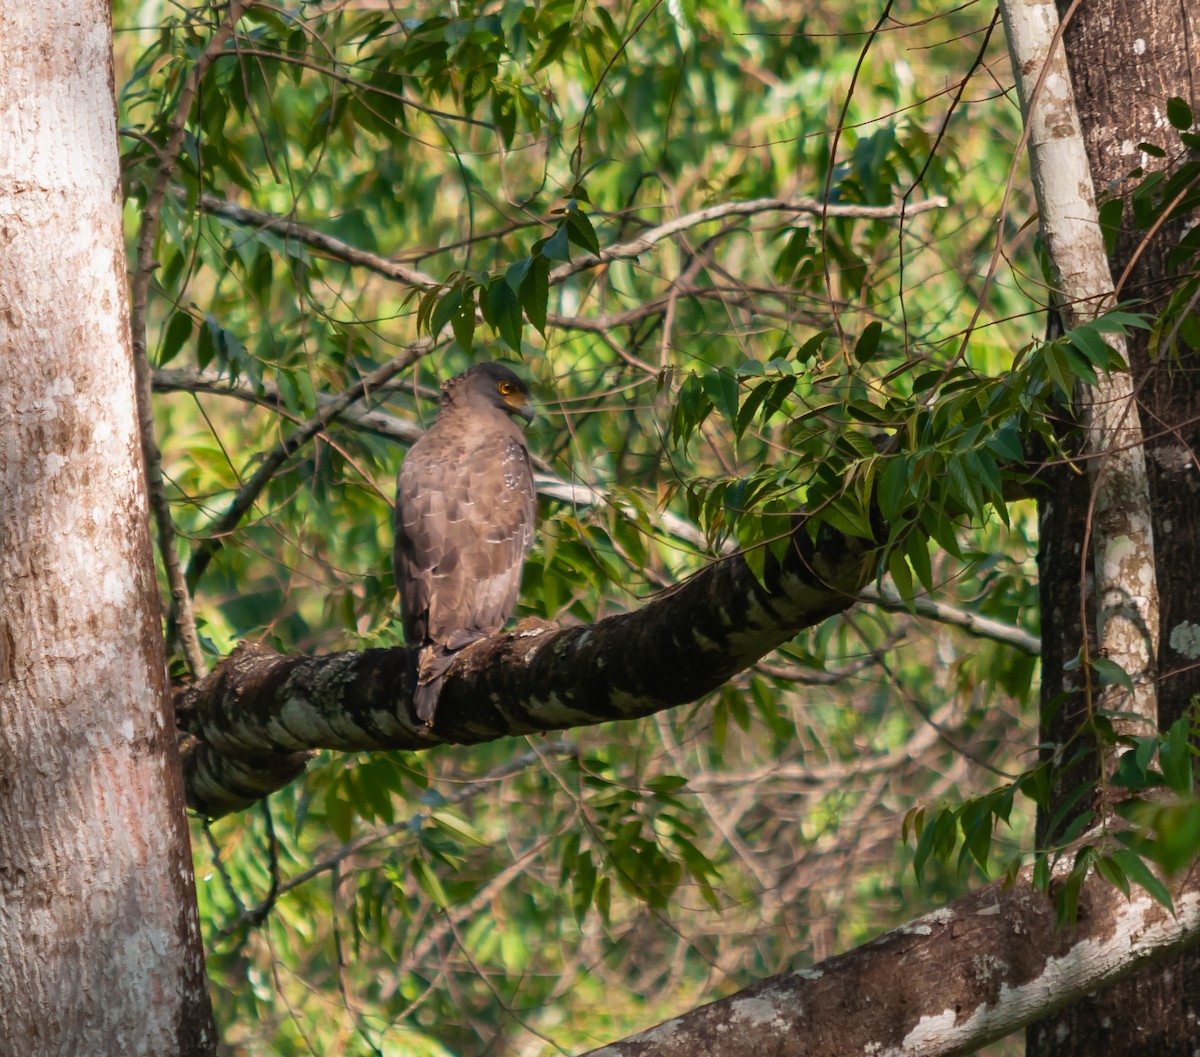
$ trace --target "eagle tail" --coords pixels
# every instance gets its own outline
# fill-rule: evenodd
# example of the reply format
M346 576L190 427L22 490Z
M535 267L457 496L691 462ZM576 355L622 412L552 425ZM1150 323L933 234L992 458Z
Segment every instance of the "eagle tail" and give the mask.
M416 678L413 696L413 700L417 718L427 726L432 726L437 703L440 693L444 675L454 659L456 653L435 642L424 646L416 653Z

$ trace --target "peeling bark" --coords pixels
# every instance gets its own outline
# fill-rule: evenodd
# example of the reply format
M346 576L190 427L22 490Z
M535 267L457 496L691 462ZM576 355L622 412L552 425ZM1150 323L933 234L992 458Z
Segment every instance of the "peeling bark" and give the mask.
M1076 927L1057 931L1052 897L1031 890L1028 868L1010 888L993 884L850 951L809 968L778 976L626 1039L590 1052L589 1057L844 1057L850 1053L881 1057L955 1057L1004 1037L1083 994L1200 940L1200 878L1194 872L1174 885L1175 916L1138 890L1128 902L1113 886L1093 875L1084 883Z
M485 639L463 651L446 675L432 730L412 715L408 655L402 648L350 652L320 657L284 657L258 646L244 645L201 683L181 693L180 725L197 739L185 756L185 778L190 806L213 817L244 807L298 774L310 749L418 749L445 742L464 744L641 716L693 701L719 686L801 631L856 603L856 593L874 571L874 545L822 529L814 547L804 521L798 520L783 567L770 563L761 584L739 556L722 559L636 611L579 627L527 626Z
M133 1054L149 1057L202 1057L217 1046L207 994L180 774L177 765L135 408L108 4L93 0L20 1L0 5L0 288L0 762L0 1056Z

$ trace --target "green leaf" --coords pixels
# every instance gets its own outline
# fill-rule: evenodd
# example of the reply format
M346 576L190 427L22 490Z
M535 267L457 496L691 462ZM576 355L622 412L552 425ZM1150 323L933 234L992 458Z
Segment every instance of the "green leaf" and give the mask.
M1100 205L1098 212L1099 221L1104 236L1106 251L1110 255L1114 252L1123 214L1124 202L1121 197L1114 197Z
M589 854L582 854L576 859L571 877L571 907L576 923L581 924L592 904L596 890L597 870Z
M528 256L509 266L505 272L505 281L513 292L519 292L523 283L533 264L534 257Z
M701 382L705 393L725 420L736 429L738 417L738 383L732 368L722 367L717 370L704 375Z
M1077 854L1070 873L1058 893L1056 899L1056 920L1059 927L1074 923L1077 919L1079 897L1090 866L1097 854L1092 846L1084 846Z
M873 321L864 328L855 345L855 357L860 364L864 364L870 361L875 355L878 349L882 332L882 323L878 321Z
M677 775L660 775L647 780L644 784L647 789L659 793L671 792L685 787L689 782L685 777Z
M1192 747L1190 743L1190 725L1186 715L1173 723L1161 742L1159 760L1164 778L1170 788L1180 796L1189 796L1193 790L1193 780Z
M440 879L425 859L419 856L412 857L410 866L419 887L438 908L445 909L450 905L449 899Z
M456 312L450 318L450 323L456 340L463 351L469 353L472 347L476 320L474 293L472 289L464 291Z
M1119 685L1131 693L1134 693L1134 685L1129 676L1120 665L1108 658L1098 657L1091 660L1091 665L1093 669L1100 677L1103 683L1110 685Z
M326 819L334 835L343 843L348 842L352 836L354 813L351 804L334 790L330 788L325 795L325 807Z
M1169 892L1162 883L1151 871L1143 859L1136 853L1128 849L1120 849L1111 853L1112 861L1122 869L1129 879L1140 886L1153 898L1173 913L1173 902Z
M898 518L909 505L911 495L912 471L908 456L904 455L897 455L886 458L882 473L877 476L877 499L881 513L886 521L891 522Z
M447 810L438 810L430 813L430 818L435 825L462 843L478 847L488 847L488 842L478 830L471 823Z
M547 317L549 261L544 257L539 255L534 257L519 290L519 298L527 320L545 337Z
M552 235L541 243L541 254L545 257L552 260L569 261L570 257L568 229L565 222L560 224Z
M569 240L584 249L598 256L600 252L600 248L598 239L587 215L577 208L577 206L569 209L566 215L566 223Z
M516 352L521 352L521 335L523 324L523 315L518 295L502 277L492 280L487 292L488 316L495 332Z
M172 315L164 331L159 358L159 365L163 366L172 360L183 345L190 337L194 328L194 321L189 313L178 308Z
M1166 103L1166 111L1168 120L1173 127L1179 130L1186 130L1192 127L1193 121L1193 114L1191 108L1182 97L1171 97Z
M889 572L902 599L911 600L914 594L914 588L912 576L904 554L894 549L889 553L887 563Z
M1127 899L1131 896L1131 888L1126 873L1111 856L1101 856L1094 862L1098 874L1121 891Z
M796 349L793 358L799 363L806 363L818 356L831 333L830 329L822 329L812 336Z
M461 308L462 298L462 289L456 285L439 298L431 315L429 331L432 336L438 335L444 327Z
M932 592L934 588L931 561L928 548L928 542L922 534L915 532L910 532L905 540L906 553L910 563L920 582L927 591Z

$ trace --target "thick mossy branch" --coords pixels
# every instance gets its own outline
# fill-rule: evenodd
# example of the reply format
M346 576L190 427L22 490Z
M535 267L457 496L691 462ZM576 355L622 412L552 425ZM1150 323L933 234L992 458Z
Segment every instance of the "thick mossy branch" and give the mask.
M403 648L347 652L319 657L287 657L253 644L243 644L202 682L183 691L178 699L179 725L191 736L184 744L185 777L190 806L213 817L241 809L300 774L309 753L322 748L345 750L421 749L439 743L476 743L510 735L536 733L643 716L693 701L716 688L801 631L849 607L874 570L875 545L821 529L815 548L799 518L783 565L769 559L762 584L739 555L718 561L639 609L589 625L563 628L542 624L492 636L464 650L447 673L432 730L418 722L412 712L408 654Z

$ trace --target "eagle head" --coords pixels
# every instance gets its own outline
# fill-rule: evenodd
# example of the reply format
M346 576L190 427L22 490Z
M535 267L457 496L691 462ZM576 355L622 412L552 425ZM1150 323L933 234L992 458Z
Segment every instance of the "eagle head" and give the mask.
M532 422L535 415L530 392L527 386L514 372L504 365L496 362L484 362L475 365L465 372L448 380L443 386L443 404L464 404L495 407L511 416L520 416L527 424Z

